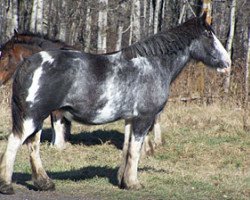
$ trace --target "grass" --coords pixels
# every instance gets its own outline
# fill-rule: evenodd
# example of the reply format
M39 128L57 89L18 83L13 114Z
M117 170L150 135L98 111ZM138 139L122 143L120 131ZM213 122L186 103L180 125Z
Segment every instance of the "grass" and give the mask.
M65 150L61 151L51 148L49 144L50 136L49 124L46 120L44 141L41 146L41 154L44 166L49 175L56 182L57 194L74 197L74 196L92 199L183 199L250 199L250 133L242 130L242 110L236 106L215 104L208 106L200 106L193 104L186 105L169 103L161 117L161 123L165 144L156 150L155 155L141 159L139 166L139 178L145 188L138 191L127 191L119 189L117 185L116 175L120 161L123 138L123 121L101 126L85 126L73 123L73 133L72 142ZM17 156L14 169L15 173L13 177L15 189L27 192L32 188L31 175L27 146L22 146ZM9 133L11 125L10 120L10 111L6 103L2 103L0 121L0 151L3 151L6 145L6 133Z

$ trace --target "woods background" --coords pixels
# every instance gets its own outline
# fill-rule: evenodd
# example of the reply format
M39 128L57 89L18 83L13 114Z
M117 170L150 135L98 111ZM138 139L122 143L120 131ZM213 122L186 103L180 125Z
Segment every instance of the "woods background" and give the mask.
M159 31L167 29L177 25L185 20L200 14L205 1L199 0L94 0L0 0L0 43L3 44L13 35L14 29L21 33L26 32L39 33L53 40L58 39L64 41L68 44L73 45L80 50L93 53L103 53L118 50ZM232 97L238 103L242 102L244 87L244 76L248 46L248 35L250 12L250 0L214 0L210 2L211 6L212 26L215 32L224 45L231 54L233 63L230 79L230 87L225 90L225 76L205 67L200 63L191 63L184 71L173 85L171 95L172 99L180 99L184 101L194 100L204 103L210 103L218 99Z

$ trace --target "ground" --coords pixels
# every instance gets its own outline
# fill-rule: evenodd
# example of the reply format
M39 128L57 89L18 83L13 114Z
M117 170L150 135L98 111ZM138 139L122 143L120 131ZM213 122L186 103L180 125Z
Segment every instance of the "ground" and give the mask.
M74 123L71 141L64 150L60 151L50 146L51 134L49 120L45 122L41 148L41 155L44 167L56 185L56 191L50 192L35 191L31 179L31 172L27 147L23 145L17 155L14 170L13 181L16 194L12 196L0 195L0 199L6 200L11 199L17 200L50 199L135 199L238 199L246 200L250 198L250 133L243 130L242 125L242 119L243 111L239 105L233 104L216 103L211 105L174 103L170 102L163 113L161 119L161 126L165 143L162 147L158 148L152 156L142 158L139 165L139 179L145 187L138 191L129 191L118 189L116 175L121 158L123 138L123 121L100 126L85 126ZM6 144L6 137L11 129L9 102L3 101L0 108L0 152L4 151Z

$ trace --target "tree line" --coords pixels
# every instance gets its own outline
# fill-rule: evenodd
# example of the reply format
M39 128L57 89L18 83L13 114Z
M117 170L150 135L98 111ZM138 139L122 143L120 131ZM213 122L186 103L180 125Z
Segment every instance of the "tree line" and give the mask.
M0 0L0 42L1 44L8 40L13 34L14 29L20 32L26 32L39 33L47 36L52 39L59 39L66 42L66 43L86 52L97 53L104 53L118 50L146 37L158 32L175 26L192 17L199 15L206 4L209 6L211 24L216 34L225 46L231 55L233 62L232 72L229 78L223 77L212 72L205 70L200 64L192 63L188 69L183 73L177 82L173 87L173 96L183 95L186 96L195 96L196 94L200 97L216 96L222 90L226 80L230 82L230 92L237 96L243 89L242 77L244 76L244 65L247 54L248 46L248 37L250 5L249 0L144 0Z

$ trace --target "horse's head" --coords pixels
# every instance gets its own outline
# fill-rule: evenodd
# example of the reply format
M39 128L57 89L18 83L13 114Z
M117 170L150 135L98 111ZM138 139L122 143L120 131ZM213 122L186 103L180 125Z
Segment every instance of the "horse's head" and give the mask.
M14 44L12 40L10 40L2 46L0 48L0 86L10 79L10 78L14 72L13 73L13 69L15 71L15 64L13 61L13 52Z
M221 43L215 35L215 34L210 26L206 23L205 18L206 20L206 14L203 14L202 16L198 18L198 23L197 21L199 32L199 37L192 42L191 47L191 56L195 59L201 61L207 65L213 67L217 68L217 71L222 72L227 72L231 65L231 60L229 55Z
M16 41L12 39L7 42L2 46L0 48L0 86L8 81L12 76L16 70L17 67L20 62L25 58L33 54L42 50L38 47L37 47L20 42L22 43L20 43Z

